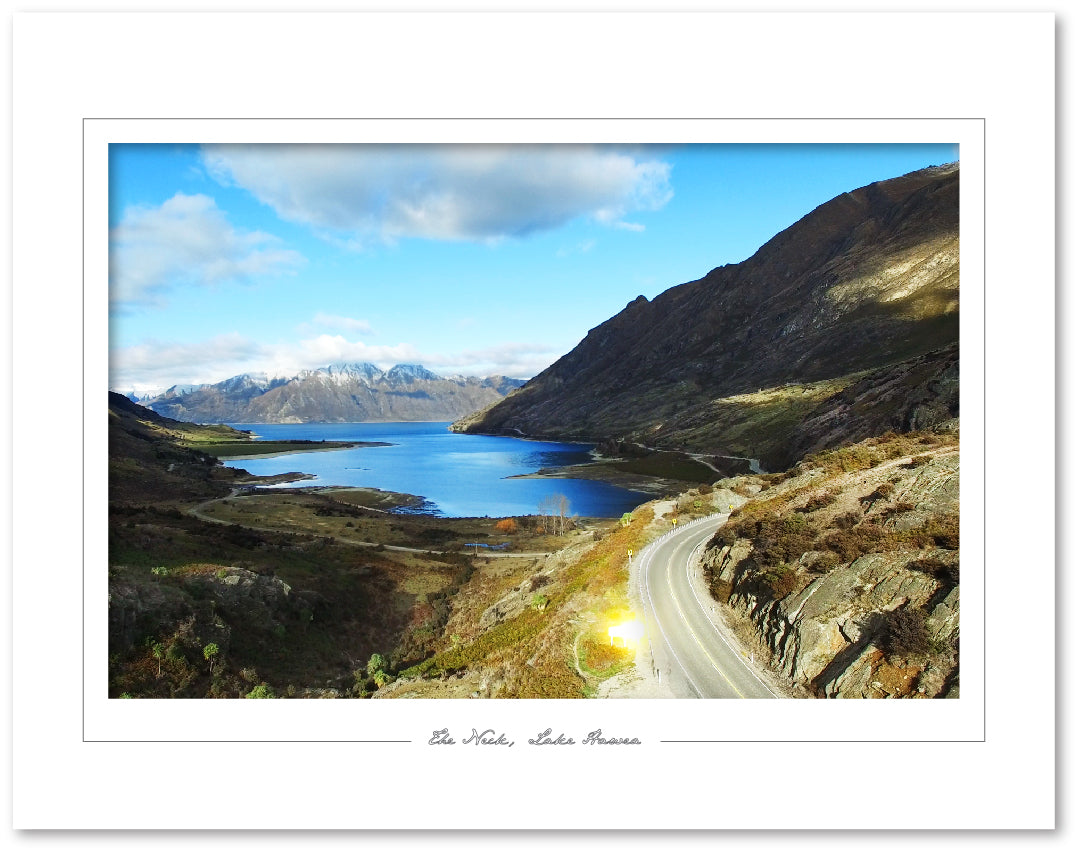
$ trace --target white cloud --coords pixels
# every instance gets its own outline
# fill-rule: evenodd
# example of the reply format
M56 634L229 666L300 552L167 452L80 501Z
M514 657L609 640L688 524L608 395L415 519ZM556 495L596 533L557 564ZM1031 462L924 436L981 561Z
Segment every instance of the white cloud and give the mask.
M271 350L237 333L229 333L190 343L150 340L137 345L115 349L110 352L110 374L109 387L114 390L143 392L164 389L176 384L194 384L219 381L244 372L263 369L255 366L265 363L272 357Z
M405 343L394 345L370 345L360 341L350 341L342 335L323 334L313 338L302 340L296 345L282 349L279 353L280 364L297 366L292 370L315 368L336 362L369 362L384 368L395 364L423 362L423 356L413 345Z
M335 362L370 362L384 369L400 363L418 363L443 376L459 374L477 376L502 375L529 379L563 355L542 344L510 343L453 353L426 352L409 343L390 345L371 345L361 341L351 341L343 335L323 334L297 341L269 345L256 342L237 333L229 333L200 341L184 343L152 340L133 346L115 349L110 354L110 388L117 391L145 393L163 390L173 385L213 383L244 373L266 373L271 376L293 376L302 370L319 368Z
M288 221L305 224L328 237L362 244L411 237L446 240L494 241L556 228L578 217L590 217L604 224L619 225L628 212L660 209L673 196L669 181L670 165L645 155L604 147L569 145L317 145L207 145L201 151L207 171L222 183L242 186Z
M262 232L237 230L230 225L225 215L209 196L178 193L158 207L136 206L125 210L123 219L110 233L110 302L114 307L161 302L166 291L175 286L186 284L208 285L220 282L249 280L254 277L291 271L305 261L299 253L280 247L278 239Z
M504 343L485 348L464 351L457 353L432 356L429 368L444 375L458 374L476 376L503 375L516 378L527 379L539 373L564 354L544 344L532 343Z

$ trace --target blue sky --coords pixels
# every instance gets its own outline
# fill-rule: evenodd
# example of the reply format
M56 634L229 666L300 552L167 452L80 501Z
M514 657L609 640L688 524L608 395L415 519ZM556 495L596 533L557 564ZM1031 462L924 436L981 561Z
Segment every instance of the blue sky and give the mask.
M591 330L641 294L651 299L670 287L702 277L714 267L747 259L771 237L837 194L914 170L959 159L957 145L859 145L517 146L221 145L110 145L110 388L145 393L180 383L214 382L248 371L284 376L336 362L419 363L440 374L533 376L572 348Z

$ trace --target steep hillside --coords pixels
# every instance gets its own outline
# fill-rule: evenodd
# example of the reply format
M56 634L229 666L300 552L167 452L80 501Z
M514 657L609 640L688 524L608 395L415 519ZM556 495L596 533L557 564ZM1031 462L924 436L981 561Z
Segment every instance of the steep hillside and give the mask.
M788 461L816 441L810 435L791 439L792 429L806 417L831 417L833 439L850 441L897 427L897 410L877 406L880 417L851 418L834 397L872 371L889 370L894 402L952 416L948 383L933 383L921 358L938 350L933 369L945 379L954 368L959 316L959 165L955 164L920 171L844 194L823 205L769 241L748 261L715 269L701 280L673 287L651 302L640 296L613 318L592 330L575 349L503 401L456 423L454 430L488 433L509 432L539 437L622 438L657 446ZM761 430L754 424L764 412L781 418L772 428ZM739 431L753 434L740 444Z
M431 554L426 560L410 553L395 561L396 553L327 535L318 522L331 518L347 533L365 524L388 527L388 513L320 495L306 497L317 505L308 531L274 530L268 514L250 517L245 525L206 519L206 506L233 508L245 484L273 482L220 464L198 447L251 443L248 435L227 427L191 425L162 417L118 394L109 393L109 551L108 555L109 697L195 697L338 696L354 684L354 670L376 650L393 650L406 632L419 591L438 591L469 566L466 556ZM419 518L401 522L423 546L436 521ZM383 494L350 491L346 498L374 504ZM290 493L278 498L298 516L303 512ZM272 491L259 490L257 498L273 498Z
M337 364L288 378L271 378L262 374L245 374L218 383L194 387L174 387L142 404L169 417L189 422L276 423L402 421L449 421L498 401L522 382L504 377L442 377L418 365L398 365L385 372L370 364Z
M228 494L231 485L247 473L224 467L207 454L184 446L185 439L206 442L235 441L250 438L245 434L223 425L195 426L161 416L121 395L109 392L109 503L145 501L195 500Z
M749 498L719 531L703 555L704 571L714 597L726 606L727 621L794 690L821 697L950 697L959 695L959 434L944 432L886 436L808 456L786 474L731 479L723 485Z

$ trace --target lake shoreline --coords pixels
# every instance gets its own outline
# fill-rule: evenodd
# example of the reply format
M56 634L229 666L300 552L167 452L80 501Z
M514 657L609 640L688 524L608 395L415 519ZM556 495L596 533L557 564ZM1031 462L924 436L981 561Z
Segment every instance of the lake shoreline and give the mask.
M261 438L283 443L298 439L319 440L289 451L330 450L319 443L337 442L347 445L338 455L314 455L292 464L313 477L282 478L273 486L310 492L332 489L368 488L417 497L401 507L401 513L429 513L447 518L511 517L537 515L543 501L555 493L567 496L574 514L586 517L615 518L658 495L668 494L675 484L637 473L622 473L595 467L601 460L587 443L546 442L542 440L461 435L442 429L444 423L377 423L346 425L261 425L257 430ZM286 463L272 458L287 455L271 447L269 454L229 454L227 446L219 449L226 464L257 476L280 475ZM382 445L383 451L367 450ZM391 509L381 501L377 507ZM242 430L249 425L233 425Z
M220 455L207 451L205 452L224 462L257 459L266 459L293 454L323 452L343 450L359 447L392 447L393 443L383 442L370 442L358 441L356 442L313 442L309 445L283 450L254 453ZM278 440L268 440L268 442Z
M570 479L595 481L646 495L646 501L683 491L687 488L687 484L673 479L621 471L607 464L614 461L604 461L557 467L542 468L535 472L510 476L506 479L554 479Z

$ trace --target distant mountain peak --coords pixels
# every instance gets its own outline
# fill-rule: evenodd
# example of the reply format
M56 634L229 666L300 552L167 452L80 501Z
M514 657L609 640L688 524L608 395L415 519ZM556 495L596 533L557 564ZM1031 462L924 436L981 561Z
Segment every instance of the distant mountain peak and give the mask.
M340 373L348 374L379 375L383 373L376 365L370 363L350 362L336 362L330 364L324 368L318 369L332 374Z
M387 379L414 380L440 380L444 378L418 364L397 364L386 373Z
M154 411L177 420L207 423L279 423L391 421L451 421L492 404L524 382L503 377L482 379L474 377L446 379L418 364L397 364L386 372L371 363L337 362L318 369L302 371L292 377L269 377L264 373L245 373L214 384L173 389L141 402Z

